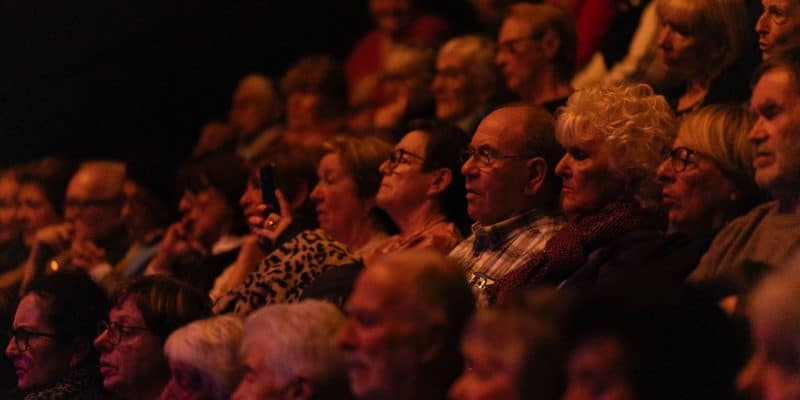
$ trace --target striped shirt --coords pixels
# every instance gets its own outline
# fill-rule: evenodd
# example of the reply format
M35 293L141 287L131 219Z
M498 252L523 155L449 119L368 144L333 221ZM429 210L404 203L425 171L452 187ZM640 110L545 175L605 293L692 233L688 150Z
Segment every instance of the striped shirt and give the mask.
M475 294L479 305L486 305L484 290L528 260L535 253L542 250L549 239L560 230L564 222L563 218L543 214L535 210L532 210L489 226L481 226L478 222L472 225L472 235L457 245L448 256L458 263L465 271L467 279Z

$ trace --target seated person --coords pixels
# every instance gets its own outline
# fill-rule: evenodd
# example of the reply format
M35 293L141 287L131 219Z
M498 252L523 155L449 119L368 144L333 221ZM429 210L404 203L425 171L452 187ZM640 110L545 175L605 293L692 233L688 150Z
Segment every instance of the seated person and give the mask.
M637 235L640 231L651 232L663 229L666 222L659 212L661 192L655 178L657 168L661 161L662 150L674 142L676 121L673 113L663 96L656 95L649 86L642 84L612 84L578 91L572 95L560 113L556 125L556 137L567 152L555 168L555 173L562 178L561 207L569 221L524 265L508 274L494 289L495 299L502 303L521 288L542 285L557 285L566 280L568 286L594 285L605 276L607 268L604 262L615 254L642 244L627 235Z
M759 262L770 266L783 265L800 247L800 214L798 214L800 177L795 167L800 161L800 143L798 137L800 118L800 91L795 84L800 76L800 57L794 56L769 58L758 70L750 106L756 117L755 123L748 137L754 152L755 182L762 189L770 193L775 200L757 207L750 212L732 221L719 232L693 272L687 277L690 283L728 286L734 291L741 291L747 286L740 267L747 262Z
M161 276L137 277L115 294L107 322L101 325L102 330L94 341L94 347L100 354L100 371L105 389L114 399L129 400L158 400L170 378L169 365L163 353L164 342L173 331L189 322L210 316L210 306L206 295L183 283Z
M227 400L242 376L242 368L238 353L241 336L242 321L236 316L219 316L192 322L171 332L164 345L164 350L171 372L171 377L162 395L165 399L192 399Z
M437 399L446 397L447 390L465 367L458 349L461 333L475 309L474 299L460 268L440 254L429 250L411 250L389 254L369 265L358 278L353 292L346 304L347 320L338 335L337 340L346 357L351 390L357 399Z
M179 207L182 214L181 220L173 224L168 228L161 245L146 269L146 274L164 273L195 286L205 293L209 292L217 276L236 259L243 240L244 224L238 202L239 198L244 191L246 176L244 168L237 157L229 154L217 153L188 161L179 172L178 180L183 192Z
M102 290L83 271L59 271L36 281L22 298L17 308L5 353L13 362L16 372L18 389L24 400L44 399L63 400L104 398L98 366L98 354L94 351L92 344L98 324L107 316L108 301Z
M462 233L469 229L463 177L460 173L460 158L468 140L462 131L448 124L419 120L409 126L409 131L396 146L392 154L380 167L383 178L376 197L377 206L387 212L399 229L399 233L391 237L372 254L366 257L367 264L373 258L387 253L409 248L429 248L447 255L462 238Z
M549 113L538 107L527 105L515 105L498 108L482 121L463 156L461 172L465 176L467 211L473 222L472 235L457 245L449 255L463 268L480 304L487 305L486 290L509 273L525 263L531 254L542 249L550 237L557 232L562 223L558 210L559 182L553 171L553 167L563 153L554 136L553 118Z
M755 29L758 35L758 44L761 51L762 59L765 60L770 57L778 55L790 48L800 45L800 1L796 0L780 1L769 1L761 0L763 11L756 24Z
M15 274L19 278L19 273L14 273L23 263L28 255L28 250L22 240L20 225L17 214L18 210L19 183L17 170L12 168L0 170L0 287L9 286L2 283L8 280L9 274Z
M229 151L234 150L243 160L251 160L268 150L280 136L281 128L277 123L282 109L277 92L271 79L259 74L251 74L242 78L236 87L228 114L228 123L216 123L212 122L205 125L193 153L197 156L216 151Z
M348 389L344 356L331 340L344 323L344 317L338 309L329 303L317 300L307 300L294 304L277 304L264 307L249 316L244 324L241 345L241 356L246 372L232 396L231 400L260 400L273 398L346 400L352 398Z
M241 285L232 290L218 301L214 308L217 313L232 312L245 315L266 304L298 301L309 287L323 285L313 289L314 296L326 298L339 305L346 297L361 266L360 258L374 252L388 237L385 218L374 202L380 183L379 164L388 158L391 148L387 143L372 137L362 138L338 137L324 144L323 155L317 167L317 183L310 195L310 200L316 204L316 213L319 229L306 228L301 230L294 223L294 210L304 202L305 192L297 192L293 198L287 198L279 189L276 193L280 206L278 212L262 207L262 212L268 215L264 218L249 218L253 231L275 247Z
M436 69L431 88L434 97L436 118L454 123L471 138L480 121L490 110L490 103L494 100L498 75L494 62L494 44L490 39L477 35L467 35L451 39L440 48L436 60Z
M125 164L114 161L90 161L82 164L71 178L67 187L64 205L65 222L41 229L36 233L33 246L27 263L23 286L23 290L32 282L48 272L56 271L60 269L81 269L92 275L93 279L100 282L110 271L110 266L122 259L129 246L121 211L123 203L123 190L125 175Z
M577 41L575 23L568 12L550 5L517 3L508 8L498 34L495 60L502 72L508 88L524 102L543 107L552 114L564 104L573 90L570 84L576 65L576 51Z

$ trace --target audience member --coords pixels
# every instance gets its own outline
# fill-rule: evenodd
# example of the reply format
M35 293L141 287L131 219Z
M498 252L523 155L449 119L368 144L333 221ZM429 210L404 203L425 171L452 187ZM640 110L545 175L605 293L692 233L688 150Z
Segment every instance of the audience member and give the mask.
M205 125L194 151L194 155L198 156L215 151L228 151L235 150L237 154L245 160L250 160L258 156L269 148L280 137L281 129L277 123L281 113L281 104L272 80L265 76L258 74L250 74L240 80L233 95L229 111L227 124L211 122Z
M170 225L157 252L147 267L146 274L165 273L185 281L208 293L213 285L214 279L237 258L243 239L242 234L245 228L238 200L245 188L246 172L238 157L223 152L189 160L179 171L178 183L183 192L179 206L182 215L181 220Z
M436 69L431 88L435 101L435 111L438 119L454 123L471 137L481 119L490 111L491 103L495 98L498 74L494 62L494 43L486 37L475 35L467 35L451 39L440 48L436 60Z
M450 389L449 398L455 400L512 400L530 398L546 400L555 400L560 399L563 383L562 371L560 367L563 363L563 350L554 326L520 308L506 308L479 311L467 327L463 335L461 350L467 366ZM521 387L530 388L526 393L521 393Z
M338 309L329 303L316 300L308 300L295 304L280 304L267 306L252 314L244 323L241 352L245 373L231 400L293 399L320 399L345 400L351 398L347 382L344 356L331 340L344 323L344 317Z
M795 258L782 269L766 277L756 288L751 295L748 309L753 345L753 351L748 362L739 375L737 381L737 386L748 398L759 399L793 399L800 398L800 371L796 366L796 360L800 359L800 344L797 340L800 317L800 297L797 289L800 285L800 262Z
M673 94L668 95L670 103L679 114L695 110L703 105L723 103L744 103L749 95L748 85L753 63L753 35L749 25L748 13L744 0L657 0L657 10L661 23L661 30L657 39L661 58L669 74L673 74L682 80L682 86Z
M92 341L95 335L97 324L104 319L108 309L108 302L102 290L85 273L78 271L59 271L34 283L18 305L5 354L12 359L16 370L18 388L25 400L49 399L58 400L87 400L104 398L98 368L98 356L92 347Z
M22 269L20 267L28 256L28 250L23 242L18 215L19 204L18 199L20 186L17 171L13 169L0 170L0 287L7 287L20 277Z
M794 0L761 0L762 8L763 11L756 24L755 30L758 35L758 44L761 51L762 59L766 60L767 58L778 55L788 49L800 45L800 1Z
M218 316L211 318L192 322L171 332L164 345L164 350L171 372L171 377L162 395L161 399L192 399L227 400L242 376L242 369L238 354L241 337L242 321L236 316Z
M690 282L698 284L716 283L730 286L736 291L746 286L742 279L740 266L748 260L772 266L782 265L800 246L798 205L800 178L797 167L800 162L800 89L797 84L800 77L800 58L795 54L790 57L771 57L758 69L750 107L757 119L748 137L754 152L755 181L758 186L771 194L775 200L757 207L747 214L734 220L719 232L696 268L688 278Z
M283 134L283 140L291 144L298 144L306 146L316 146L333 136L341 132L344 122L344 118L347 105L347 83L340 66L332 57L325 55L311 55L302 58L288 70L281 81L281 85L286 101L286 128Z
M459 268L435 252L413 250L388 255L366 268L357 280L355 288L347 303L347 321L338 336L339 343L346 355L351 389L357 399L443 399L449 387L463 369L463 361L458 350L460 334L474 311L474 300Z
M505 276L496 288L496 300L502 303L515 291L523 287L547 284L558 284L567 279L567 285L592 285L606 275L604 262L615 254L640 244L631 236L642 230L659 230L664 224L658 213L660 188L655 179L656 170L661 160L661 151L673 142L675 135L675 117L665 99L654 94L651 88L645 84L631 85L613 84L579 91L572 95L559 116L556 125L556 137L567 152L555 168L556 174L562 177L561 208L569 219L568 223L549 240L542 250L523 266Z
M50 271L75 268L84 270L96 280L104 278L110 271L109 265L114 265L123 257L129 245L121 212L123 201L123 190L125 175L125 164L114 161L91 161L82 163L69 182L67 187L64 205L66 222L49 226L37 232L26 269L23 285L23 290L40 276Z
M383 175L376 197L377 205L388 213L401 232L392 236L371 255L367 257L367 264L372 257L403 249L418 248L429 248L446 254L450 252L461 239L468 226L463 175L460 174L460 155L466 147L468 139L460 129L446 124L420 120L411 124L410 130L397 145L387 160L381 164L380 171Z
M381 102L382 98L378 89L380 72L384 65L387 56L397 45L426 46L433 46L445 39L451 29L447 21L433 14L422 12L418 6L419 0L369 0L369 10L375 23L375 29L368 32L354 44L344 66L350 92L350 106L359 106L374 101Z
M576 65L576 34L574 22L568 12L554 6L517 3L510 7L506 13L497 38L496 62L502 71L508 88L524 102L541 106L553 113L564 104L573 90L570 84Z
M464 269L481 305L487 304L485 290L524 263L530 254L542 249L547 241L561 226L557 208L559 188L558 178L553 174L553 167L563 153L554 137L553 117L541 108L527 105L515 105L501 108L491 113L481 122L463 158L462 172L466 181L467 212L476 223L472 226L472 235L456 246L450 255Z
M26 247L30 248L34 245L37 232L44 227L61 222L64 215L64 199L70 179L74 173L74 169L70 163L53 157L46 157L21 166L18 177L19 186L18 204L19 202L18 216L22 237Z
M94 341L94 346L100 354L100 372L103 378L103 386L114 399L154 400L159 398L170 378L169 365L162 351L166 338L178 328L194 320L204 318L210 315L210 306L206 295L187 285L162 276L148 276L135 279L115 294L108 317L108 321L102 325L102 331Z

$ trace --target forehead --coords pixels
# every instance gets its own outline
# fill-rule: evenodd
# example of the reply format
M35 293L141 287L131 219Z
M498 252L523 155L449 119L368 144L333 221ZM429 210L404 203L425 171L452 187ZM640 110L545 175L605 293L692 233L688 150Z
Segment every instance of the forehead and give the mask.
M753 94L751 100L751 106L755 108L767 102L772 101L782 104L797 97L797 89L791 74L783 68L775 68L764 73L757 82L753 90Z
M409 280L392 273L392 269L380 264L368 267L358 279L353 294L350 299L347 307L349 311L369 311L379 313L386 317L395 318L401 317L408 314L402 310L408 310L412 296L410 295Z
M528 36L532 34L534 29L531 23L520 18L514 17L505 19L498 34L498 41L501 42Z
M688 22L695 13L695 7L688 0L660 0L657 4L657 12L659 17L663 20L671 23Z
M465 68L466 60L461 55L454 51L444 53L440 53L437 57L436 66L438 70L450 68L458 69Z
M39 296L33 293L31 293L23 297L18 306L14 319L14 327L43 328L48 327L43 317L43 313L47 307L47 303Z
M334 152L331 152L324 155L321 159L319 163L318 170L320 174L325 173L343 172L343 167L341 158L339 154Z
M77 172L70 181L68 186L66 195L67 197L88 198L101 198L113 195L111 187L104 185L105 181L110 181L110 179L106 179L102 172L94 169L84 169Z
M471 141L470 145L475 148L485 146L500 150L513 149L518 149L521 145L521 133L514 129L515 125L518 126L517 122L522 121L514 121L512 113L502 111L491 114L482 121L478 127Z
M113 322L121 323L127 325L134 325L143 327L145 326L145 322L140 311L136 305L134 299L130 297L128 297L118 306L112 308L109 314L109 319Z

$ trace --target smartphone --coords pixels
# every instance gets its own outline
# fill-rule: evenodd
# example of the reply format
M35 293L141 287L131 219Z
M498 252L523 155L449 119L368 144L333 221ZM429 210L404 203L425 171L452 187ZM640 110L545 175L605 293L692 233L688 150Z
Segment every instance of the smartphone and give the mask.
M280 208L275 192L276 189L274 179L274 167L270 165L265 165L259 169L259 175L262 197L262 202L268 206L270 210L269 211L278 214L280 213Z

